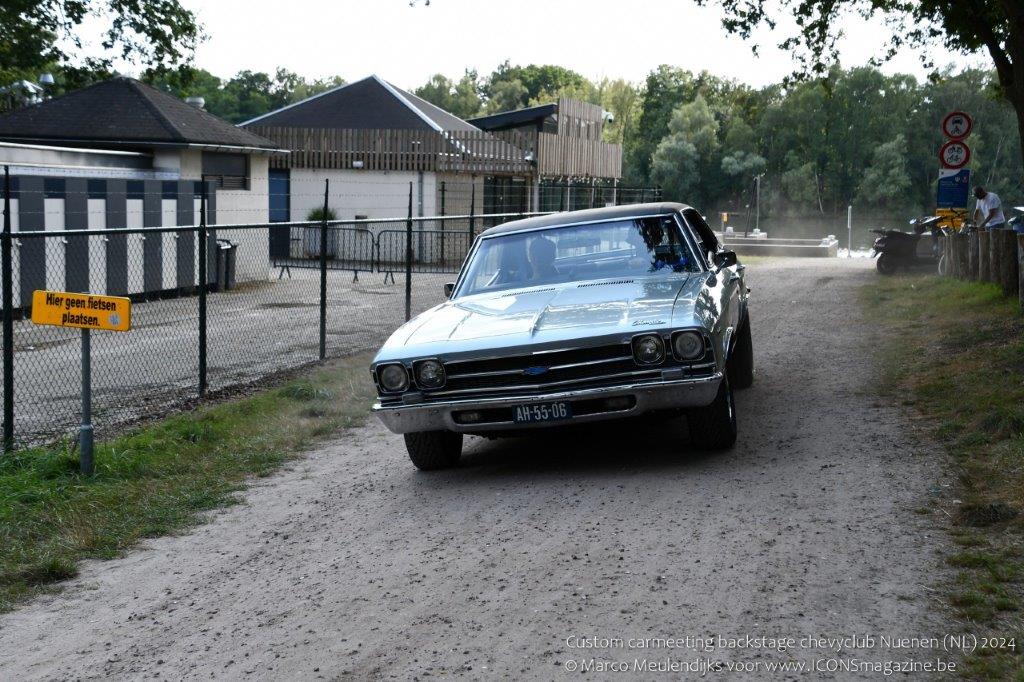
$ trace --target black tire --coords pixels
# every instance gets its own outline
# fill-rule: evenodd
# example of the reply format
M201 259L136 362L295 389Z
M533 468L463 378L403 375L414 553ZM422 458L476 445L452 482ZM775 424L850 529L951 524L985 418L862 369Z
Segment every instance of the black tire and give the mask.
M723 450L731 448L735 443L737 435L736 415L732 392L727 375L721 381L715 400L709 406L688 410L687 417L691 441L695 448L703 450Z
M404 433L405 444L411 461L420 470L435 470L453 467L458 463L461 455L463 437L461 433L446 431L431 431L431 432Z
M733 389L738 390L749 388L753 382L753 351L749 315L748 313L736 334L736 340L727 363L727 372L730 385Z
M895 260L892 256L883 253L879 255L876 261L876 268L878 272L883 275L894 275L897 269L897 264Z

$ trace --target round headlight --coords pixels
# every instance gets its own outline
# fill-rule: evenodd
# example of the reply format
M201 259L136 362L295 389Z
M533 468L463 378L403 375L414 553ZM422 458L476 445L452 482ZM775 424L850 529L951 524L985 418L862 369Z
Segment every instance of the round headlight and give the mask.
M661 363L664 359L665 353L665 348L663 340L658 335L646 335L634 339L633 344L633 349L635 361L639 364L644 365L652 365Z
M446 378L443 366L438 360L426 360L417 364L416 369L416 377L417 383L421 388L428 389L435 389L443 386Z
M405 390L408 386L408 374L404 366L400 364L389 364L380 369L378 375L381 386L386 392L400 392Z
M701 335L695 332L681 332L674 337L673 344L673 348L676 355L679 359L688 361L697 359L703 355L704 351L704 344Z

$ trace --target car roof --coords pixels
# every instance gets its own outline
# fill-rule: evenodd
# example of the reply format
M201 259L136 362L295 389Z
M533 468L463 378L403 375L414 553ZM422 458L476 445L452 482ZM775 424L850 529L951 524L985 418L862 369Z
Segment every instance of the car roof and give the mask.
M587 222L662 215L685 210L692 207L685 204L673 202L657 202L655 203L634 204L556 213L513 221L489 228L481 233L481 237L488 237L528 230Z

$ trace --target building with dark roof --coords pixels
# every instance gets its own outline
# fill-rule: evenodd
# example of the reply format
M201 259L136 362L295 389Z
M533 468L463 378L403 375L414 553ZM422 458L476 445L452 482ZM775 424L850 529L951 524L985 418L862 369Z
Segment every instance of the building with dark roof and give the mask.
M520 143L517 135L488 133L375 75L333 89L244 122L240 126L273 141L290 152L288 156L272 159L270 174L275 196L288 196L288 205L276 207L272 214L302 221L310 210L323 205L324 180L330 180L329 204L341 218L391 218L407 214L410 182L413 188L414 211L417 215L517 212L531 209L530 183L535 174L534 154L526 140Z
M199 108L132 78L118 77L0 115L0 140L11 142L140 151L167 148L192 148L218 150L267 152L277 149L273 142L231 124Z
M11 223L16 231L107 229L145 229L198 224L201 195L207 194L207 224L263 223L268 221L268 173L270 157L283 153L274 142L229 123L171 95L130 78L119 77L0 115L0 164L9 167L13 186ZM33 288L144 296L159 292L192 290L198 284L196 233L137 232L98 239L71 237L66 244L56 239L30 239L17 252L22 276L16 283L15 300L27 305ZM269 272L267 231L238 231L238 279L267 279Z

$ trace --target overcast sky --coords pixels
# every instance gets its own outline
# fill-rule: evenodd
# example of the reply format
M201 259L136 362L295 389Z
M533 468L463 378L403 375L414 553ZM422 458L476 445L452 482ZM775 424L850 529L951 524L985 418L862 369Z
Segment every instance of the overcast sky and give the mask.
M457 78L468 66L485 75L506 59L514 64L551 63L571 68L591 78L610 77L641 81L653 67L665 63L698 71L702 69L757 86L777 81L795 68L791 56L775 47L783 35L760 34L761 56L752 56L749 42L724 35L718 8L699 8L689 0L519 0L510 3L491 0L432 0L430 6L410 6L408 0L181 0L197 14L209 37L197 52L197 65L219 76L228 77L243 69L270 72L281 66L307 77L341 76L350 81L375 73L403 87L415 88L436 72ZM886 34L883 25L852 18L844 22L846 34L840 53L845 66L860 65L882 50ZM884 69L924 75L916 56L905 52ZM936 54L937 63L986 64L983 59ZM780 25L792 26L792 21L780 16Z

